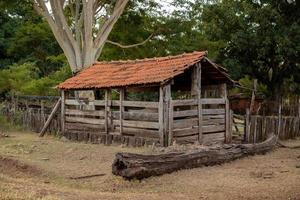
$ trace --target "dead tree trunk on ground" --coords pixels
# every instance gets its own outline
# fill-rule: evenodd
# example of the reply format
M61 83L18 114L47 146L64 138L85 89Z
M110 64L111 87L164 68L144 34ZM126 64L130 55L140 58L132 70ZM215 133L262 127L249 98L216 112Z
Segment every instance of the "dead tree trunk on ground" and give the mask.
M117 153L114 161L112 167L112 173L115 175L121 176L127 179L141 179L146 178L152 176L156 176L161 175L166 173L170 173L182 169L186 169L205 166L210 166L227 162L250 155L259 154L263 154L269 151L273 148L278 138L274 135L262 143L252 144L235 144L225 145L218 147L211 147L199 149L183 152L175 152L156 155L146 155L127 153Z

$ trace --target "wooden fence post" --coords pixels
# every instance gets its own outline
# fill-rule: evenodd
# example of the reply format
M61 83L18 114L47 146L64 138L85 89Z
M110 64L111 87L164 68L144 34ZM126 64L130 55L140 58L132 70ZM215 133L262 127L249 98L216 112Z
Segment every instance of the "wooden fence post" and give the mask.
M164 117L164 103L163 101L164 97L164 93L163 86L160 86L159 91L159 105L158 109L159 115L159 134L160 142L161 146L164 146Z
M257 141L257 126L258 116L252 116L254 117L253 132L253 143L256 143Z
M63 90L61 90L61 130L63 136L65 132L65 91Z
M120 115L120 133L122 136L123 132L123 117L124 109L123 105L124 97L124 90L122 87L120 90L119 97L120 95L119 101L120 99L120 105L119 109Z
M168 140L168 144L170 147L173 143L173 121L174 119L173 114L174 108L172 98L170 98L169 109L169 133Z
M282 113L282 108L281 99L278 106L278 124L277 128L278 128L277 134L278 138L279 138L281 131L282 120L282 116L281 111Z
M109 102L111 98L111 93L110 89L106 89L105 92L105 130L106 134L109 134L110 125L111 125L109 118L110 108L110 102Z
M232 133L233 119L233 112L230 108L230 120L229 127L230 125L229 134L229 139L228 143L231 143L232 141Z
M168 141L169 125L169 105L171 97L171 85L170 83L164 86L164 146L168 146Z
M249 142L250 140L250 112L248 108L246 109L245 124L245 142Z

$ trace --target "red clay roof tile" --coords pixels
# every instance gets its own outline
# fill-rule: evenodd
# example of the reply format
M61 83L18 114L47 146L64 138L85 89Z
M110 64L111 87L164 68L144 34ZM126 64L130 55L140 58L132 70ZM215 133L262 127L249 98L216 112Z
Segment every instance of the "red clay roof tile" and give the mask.
M186 69L203 59L207 52L203 52L199 52L187 53L175 56L162 57L158 58L149 58L138 60L119 61L103 62L98 62L86 69L81 72L75 76L58 85L58 88L63 89L86 89L103 88L127 86L132 85L136 85L151 84L160 83L170 79L177 75L181 74Z

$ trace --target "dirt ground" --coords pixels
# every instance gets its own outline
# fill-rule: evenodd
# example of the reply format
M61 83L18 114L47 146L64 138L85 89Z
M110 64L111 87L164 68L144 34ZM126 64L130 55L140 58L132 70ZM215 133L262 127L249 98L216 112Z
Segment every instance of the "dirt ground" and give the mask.
M85 200L95 199L116 200L120 199L141 200L154 200L162 199L166 200L207 199L281 199L300 200L300 149L277 148L271 153L249 157L218 166L198 168L189 170L184 170L158 177L154 177L141 181L127 181L111 174L111 166L115 153L120 151L149 153L152 149L144 148L124 148L120 146L105 146L70 142L51 137L40 138L35 134L14 132L8 137L0 137L0 199L81 199ZM94 174L102 174L101 176L75 180L70 178ZM286 144L300 145L300 140L294 140Z

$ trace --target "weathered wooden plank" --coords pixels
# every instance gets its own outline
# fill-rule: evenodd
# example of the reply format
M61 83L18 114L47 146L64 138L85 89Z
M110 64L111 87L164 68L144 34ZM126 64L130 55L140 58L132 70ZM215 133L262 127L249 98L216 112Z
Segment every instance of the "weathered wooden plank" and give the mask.
M111 97L111 91L110 89L106 89L105 92L105 115L104 119L105 129L106 134L109 134L110 125L111 125L109 118L110 112L109 114L110 110L110 106L109 104Z
M159 106L158 110L159 114L159 131L160 143L163 147L164 139L164 104L163 99L164 93L163 86L160 86L159 91Z
M101 119L86 118L80 117L70 117L66 116L66 121L69 122L73 122L73 123L77 122L89 124L105 124L105 120Z
M215 119L203 120L202 126L203 125L216 125L225 124L225 119L223 118L221 119Z
M122 88L120 89L119 100L120 101L119 104L120 104L119 109L119 118L120 122L119 126L120 130L119 129L121 136L123 132L123 117L124 109L123 105L124 99L124 89Z
M200 62L196 64L197 70L198 71L197 76L198 92L197 96L198 104L198 140L201 145L203 142L203 126L202 128L203 122L203 109L202 105L201 90L201 72L202 68L201 66L201 62Z
M188 99L184 100L173 100L173 105L176 106L190 106L197 105L198 103L197 99Z
M79 100L79 101L75 99L66 99L65 104L68 105L80 106L81 105L88 105L101 106L105 106L105 100L97 100L91 101Z
M60 104L62 104L62 100L60 97L59 99L55 105L48 118L41 131L39 135L41 137L43 137L52 120L58 110L59 106L63 106ZM60 114L63 115L63 113Z
M168 144L169 146L172 145L173 141L173 123L174 119L173 114L173 110L174 110L172 98L170 99L169 108L169 131L168 140Z
M123 126L126 127L144 128L155 129L159 129L159 123L157 122L138 121L128 120L123 120ZM113 124L119 126L120 124L120 120L113 120Z
M171 85L170 83L164 86L164 117L164 141L163 145L166 146L168 146L168 141L169 125L169 105L171 97Z
M173 135L175 139L175 137L179 137L193 135L197 134L198 137L198 127L192 127L194 128L190 127L192 128L179 129L173 130ZM199 139L197 138L196 138L197 140Z
M220 141L224 142L225 140L225 132L217 132L219 133L203 134L203 143L212 143L216 141ZM193 143L198 140L198 135L195 129L195 133L193 136L192 134L188 135L183 135L180 137L177 136L175 139L175 140L180 142L181 141L188 141L192 143Z
M126 107L135 107L139 108L137 107L148 108L155 108L157 109L159 105L159 102L142 101L123 101L123 106ZM112 106L120 106L120 102L117 100L112 100Z
M204 133L218 132L225 131L225 125L209 125L207 126L202 126L203 132Z
M132 120L149 121L158 121L159 115L158 113L142 112L129 111L125 111L123 114L123 119L128 120ZM120 113L119 111L112 111L113 117L115 119L119 119Z
M221 114L223 115L205 115L203 116L203 120L218 119L225 119L225 115Z
M224 91L225 95L224 93L225 105L225 119L226 127L225 125L226 130L225 133L226 131L225 137L226 143L230 143L231 139L231 135L232 127L230 122L231 118L230 113L229 101L227 97L227 92L226 85L224 85Z
M66 130L79 130L77 131L86 130L96 130L94 131L100 130L104 130L104 124L89 124L77 122L75 123L66 122L65 124L66 128Z
M197 116L198 114L198 110L184 110L182 111L174 111L174 117L184 117ZM216 115L225 114L225 109L202 109L202 114L205 115Z
M178 129L187 128L195 126L198 126L198 118L190 118L186 119L174 120L173 125L173 129Z
M133 128L123 127L123 135L131 135L137 137L150 138L154 138L159 139L159 131L157 130L153 130L138 128ZM118 131L121 129L118 127L116 127L116 130Z
M64 124L65 122L65 103L66 105L65 91L63 90L61 90L61 130L62 134L64 134L65 128Z
M173 127L173 129L177 129L193 127L198 126L198 119L196 118L188 118L186 119L174 120ZM220 125L224 125L225 121L223 117L222 119L208 119L210 120L204 119L203 122L202 126L207 125L216 125L216 126Z
M76 115L89 116L104 117L105 115L105 111L95 110L80 110L70 109L66 109L66 110L65 114L68 115Z
M202 104L204 105L217 104L225 104L226 102L225 98L203 98L202 100Z

